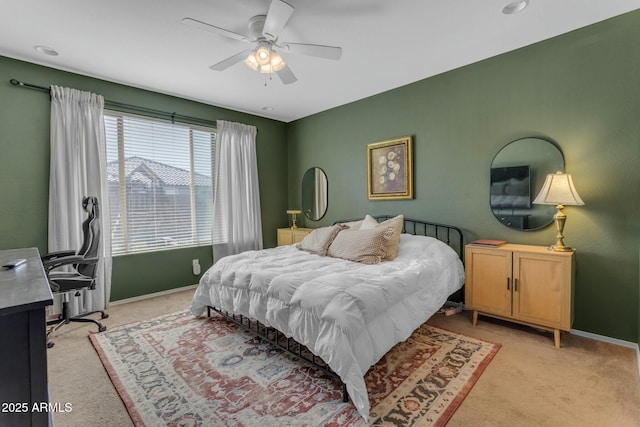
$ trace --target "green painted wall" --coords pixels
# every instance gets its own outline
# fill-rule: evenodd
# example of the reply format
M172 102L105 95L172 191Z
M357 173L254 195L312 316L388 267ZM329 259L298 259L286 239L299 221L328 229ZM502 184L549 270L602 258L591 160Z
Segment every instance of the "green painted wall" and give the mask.
M568 34L290 123L287 127L289 162L289 208L300 207L300 183L305 170L312 166L323 167L329 179L329 207L326 217L318 223L307 222L307 226L327 225L336 219L360 216L366 213L390 214L403 213L407 216L454 224L462 227L468 241L479 237L504 239L514 243L547 245L554 242L555 231L552 226L532 233L509 230L494 218L489 208L489 169L493 156L508 142L522 137L537 136L555 141L564 151L566 166L587 206L566 208L565 243L577 247L577 273L574 328L634 342L639 342L639 281L638 250L640 207L640 51L640 10ZM366 144L407 134L414 135L415 199L410 201L367 201Z
M578 249L575 328L640 343L640 265L639 258L640 171L640 51L635 47L640 37L640 12L636 11L568 34L288 124L5 58L0 59L0 249L35 246L46 253L49 156L49 103L45 93L10 86L9 78L42 85L57 84L103 94L106 99L208 119L234 120L258 126L259 170L265 247L276 245L275 228L286 225L285 209L300 206L300 181L307 167L322 166L329 178L329 210L322 221L307 226L327 225L336 219L372 213L395 213L460 225L469 241L479 237L502 238L515 243L552 244L555 233L552 227L529 233L512 231L497 222L488 207L489 167L494 154L509 141L534 135L554 140L564 151L567 171L571 173L586 206L567 208L566 242ZM202 247L126 256L114 258L112 301L197 283L198 278L191 274L191 259L199 258L204 269L210 264L211 249ZM415 199L410 201L367 201L365 144L407 134L414 135Z
M72 87L101 94L109 100L211 120L224 119L253 125L258 128L257 145L264 241L265 247L276 246L276 228L286 225L286 194L283 190L287 184L286 124L279 122L165 95L133 88L6 58L0 57L0 203L0 249L35 246L44 254L47 250L47 224L49 169L49 133L50 105L47 93L12 86L8 81L13 78L42 86L56 85ZM112 301L170 289L197 283L198 278L191 273L191 260L199 257L203 271L211 264L212 254L209 246L115 257L113 261Z

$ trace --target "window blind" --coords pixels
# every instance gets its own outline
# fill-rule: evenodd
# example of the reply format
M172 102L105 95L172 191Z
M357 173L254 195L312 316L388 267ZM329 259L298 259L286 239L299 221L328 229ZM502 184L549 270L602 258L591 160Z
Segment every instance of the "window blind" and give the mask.
M106 111L104 117L107 146L107 168L109 195L111 210L112 251L113 255L209 244L211 240L213 188L212 184L215 129L183 124L176 124L156 119Z

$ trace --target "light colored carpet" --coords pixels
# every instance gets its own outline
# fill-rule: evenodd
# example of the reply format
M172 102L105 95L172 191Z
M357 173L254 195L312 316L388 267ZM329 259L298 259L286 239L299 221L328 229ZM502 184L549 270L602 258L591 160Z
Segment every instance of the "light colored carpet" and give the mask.
M563 333L561 350L554 348L551 334L541 333L532 329L481 317L477 327L471 326L470 313L464 312L453 316L435 315L428 323L445 329L502 344L501 349L451 419L449 426L588 426L638 427L640 418L640 389L635 352L631 349ZM71 412L54 414L54 421L57 427L92 426L126 427L133 425L122 402L119 397L88 338L88 332L96 328L83 324L70 324L60 329L52 339L57 344L48 351L49 363L49 385L51 402L71 403ZM114 306L109 309L110 318L104 321L107 327L125 324L177 311L189 306L193 289L147 300Z

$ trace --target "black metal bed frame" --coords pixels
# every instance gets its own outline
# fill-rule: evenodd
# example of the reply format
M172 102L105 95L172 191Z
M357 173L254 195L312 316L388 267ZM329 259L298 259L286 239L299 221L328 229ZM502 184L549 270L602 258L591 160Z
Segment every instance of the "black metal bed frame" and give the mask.
M303 360L316 368L337 379L342 385L343 402L348 402L348 395L346 386L338 375L318 356L314 354L307 348L275 328L265 326L258 321L245 316L231 313L212 306L207 306L207 314L210 318L212 310L279 349ZM403 226L403 233L433 237L444 242L454 249L460 258L464 262L463 232L457 227L443 224L405 218ZM390 215L373 216L379 223L394 217ZM357 218L338 221L335 223L357 221L363 218Z
M433 237L445 243L453 249L464 264L464 251L463 234L461 229L455 226L427 221L404 218L404 221L402 233L416 235ZM372 216L379 222L383 222L396 216L394 215L380 215ZM358 221L364 218L354 218L350 219L336 221L335 224Z
M211 318L211 311L214 311L223 317L240 326L249 332L276 347L294 356L303 360L318 369L335 378L342 384L343 402L348 402L348 395L346 386L342 381L339 375L334 372L320 357L314 354L304 346L300 344L292 338L288 337L277 329L263 325L261 322L252 319L246 316L233 314L212 306L207 306L207 316Z

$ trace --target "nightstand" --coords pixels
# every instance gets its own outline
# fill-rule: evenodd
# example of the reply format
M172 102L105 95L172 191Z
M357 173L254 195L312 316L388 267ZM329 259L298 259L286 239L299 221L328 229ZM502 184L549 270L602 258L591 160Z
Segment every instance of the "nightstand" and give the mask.
M547 247L526 245L505 244L495 248L491 248L469 245L465 246L465 305L473 310L473 326L477 324L479 314L510 321L554 332L555 347L560 348L560 331L569 331L573 320L574 310L573 305L575 252L551 252Z
M277 244L278 246L295 244L300 242L306 235L310 233L313 229L307 228L297 228L293 229L289 228L278 228L277 231Z

